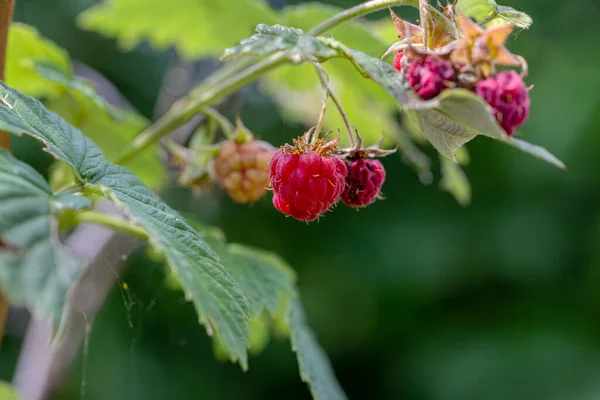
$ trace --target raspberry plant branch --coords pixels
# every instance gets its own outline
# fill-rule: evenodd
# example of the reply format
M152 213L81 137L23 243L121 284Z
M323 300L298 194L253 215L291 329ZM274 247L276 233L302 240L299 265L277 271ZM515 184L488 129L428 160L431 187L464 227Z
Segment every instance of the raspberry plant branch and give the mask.
M187 96L173 105L171 109L161 118L137 136L114 162L118 164L125 164L130 161L139 153L146 149L155 141L167 135L184 124L205 107L213 105L225 96L255 80L264 74L280 66L290 62L285 53L277 53L271 56L245 68L247 61L241 60L223 71L219 72L195 89ZM309 31L309 35L319 35L342 23L373 12L390 7L407 5L418 7L418 0L372 0L344 11L326 20Z
M285 53L277 53L267 58L262 60L240 73L230 77L210 88L200 87L194 90L185 98L177 102L163 117L133 140L130 144L114 162L118 164L125 164L157 140L170 133L184 124L206 107L212 105L227 95L254 81L264 74L290 61Z
M408 5L418 7L419 1L417 0L371 0L346 10L321 23L307 32L310 35L316 36L322 34L346 21L352 20L358 17L390 7Z
M6 53L7 48L9 27L11 22L14 8L15 0L0 0L0 80L4 81ZM1 345L9 309L9 304L6 298L0 292L0 343ZM0 148L3 148L11 152L9 133L0 131Z
M113 216L97 211L83 211L74 215L75 223L92 223L105 226L117 231L129 234L129 235L137 237L144 240L149 240L149 235L145 230L139 227L135 226L125 219Z

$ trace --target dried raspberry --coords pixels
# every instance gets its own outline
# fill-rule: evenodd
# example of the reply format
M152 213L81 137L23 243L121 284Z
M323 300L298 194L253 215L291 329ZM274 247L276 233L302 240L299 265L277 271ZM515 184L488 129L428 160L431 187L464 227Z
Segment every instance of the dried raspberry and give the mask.
M422 99L427 100L434 98L447 88L453 87L456 79L456 75L453 67L450 62L439 57L429 55L424 58L420 57L413 59L406 74L407 81L411 87Z
M232 200L238 203L247 203L259 200L265 194L269 181L269 167L270 161L276 149L268 143L263 141L253 140L239 143L234 140L229 140L222 143L220 148L219 155L216 159L214 165L215 174L217 183L226 191Z
M352 162L348 168L348 172L346 176L346 187L341 197L345 205L352 207L365 207L375 201L380 191L386 176L385 170L381 162L375 159L365 159L361 158Z
M489 104L492 106L496 118L508 135L513 135L516 127L521 125L525 122L529 115L530 101L528 90L522 78L514 71L503 71L494 76L481 81L476 87L475 92Z
M404 52L400 51L396 53L396 54L393 61L393 65L395 69L401 72L402 70L402 59L404 56Z
M290 153L281 150L276 153L271 162L270 171L270 178L274 193L273 202L274 206L281 212L302 221L312 221L328 210L339 198L345 187L345 179L347 168L345 164L341 159L320 154L314 150L307 152L294 151Z

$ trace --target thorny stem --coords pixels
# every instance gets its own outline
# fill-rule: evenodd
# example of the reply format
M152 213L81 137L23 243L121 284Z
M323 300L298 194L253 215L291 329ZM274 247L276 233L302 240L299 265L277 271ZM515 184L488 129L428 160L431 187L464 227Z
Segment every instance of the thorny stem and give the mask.
M9 28L12 18L14 8L15 0L0 0L0 80L4 80L6 54ZM9 310L9 304L6 298L0 292L0 343L1 345ZM4 148L10 152L10 138L8 132L0 132L0 148Z
M125 219L116 217L96 211L83 211L75 215L75 219L77 223L93 223L106 226L113 229L145 240L149 239L148 233L143 229L134 225L129 221Z
M322 66L317 63L313 63L316 69L321 83L327 95L332 101L335 105L343 121L346 128L348 134L351 147L354 147L355 143L348 117L341 104L330 88L327 81L327 75Z
M243 61L239 61L239 66L233 66L224 73L209 79L206 83L200 86L183 99L174 104L172 108L161 118L150 126L131 142L115 162L119 164L127 163L139 153L147 148L155 141L167 135L184 124L204 107L211 106L223 97L231 93L245 85L257 79L265 73L289 61L284 53L277 53L243 70L242 71ZM308 35L319 35L342 23L373 12L390 7L408 5L418 7L418 0L371 0L344 11L321 23L309 31Z

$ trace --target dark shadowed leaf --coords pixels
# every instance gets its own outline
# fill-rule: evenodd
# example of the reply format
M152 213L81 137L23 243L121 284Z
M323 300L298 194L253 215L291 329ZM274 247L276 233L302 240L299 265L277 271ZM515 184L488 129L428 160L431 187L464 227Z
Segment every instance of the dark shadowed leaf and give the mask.
M89 188L101 191L129 216L132 221L145 229L149 234L151 244L164 253L169 265L179 278L189 299L194 302L201 322L210 325L222 339L233 360L239 360L242 366L246 367L247 353L249 309L248 301L239 287L219 262L218 258L198 234L172 209L165 204L134 175L125 168L107 163L100 149L77 129L68 124L57 115L46 110L41 103L1 84L0 97L4 106L0 107L0 129L17 134L25 132L44 142L50 153L70 166L80 182Z
M320 400L335 400L347 399L336 378L333 370L325 352L320 346L313 332L306 324L304 312L302 305L298 296L293 296L289 310L289 323L291 331L291 336L292 348L297 354L300 372L302 380L308 384L314 398Z
M91 204L88 199L70 194L54 195L44 178L30 166L19 161L0 148L0 287L13 304L23 305L29 308L32 313L50 319L56 324L61 320L66 298L70 288L77 282L83 270L83 262L70 253L59 241L58 223L56 213L70 209L74 210L90 208Z

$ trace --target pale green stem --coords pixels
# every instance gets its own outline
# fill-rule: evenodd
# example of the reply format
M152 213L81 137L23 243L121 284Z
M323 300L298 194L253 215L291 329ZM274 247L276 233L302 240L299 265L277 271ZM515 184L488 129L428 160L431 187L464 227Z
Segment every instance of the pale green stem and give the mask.
M139 153L147 148L154 142L167 135L187 122L205 107L214 105L218 100L251 82L279 66L289 62L286 53L277 53L233 75L229 75L229 70L217 79L209 79L208 83L200 86L183 99L174 104L170 110L161 118L147 128L129 144L115 161L115 163L122 164L127 163ZM372 0L344 11L325 21L309 31L309 35L319 35L344 22L388 7L405 5L418 6L418 0ZM233 71L239 71L238 69L231 67Z
M371 0L346 10L323 22L310 30L307 33L314 36L322 34L338 25L342 23L370 13L378 11L389 7L409 5L410 6L418 7L419 1L417 0Z
M95 211L84 211L79 213L75 214L75 219L77 223L92 223L102 225L127 234L140 238L144 240L148 240L149 236L147 232L142 228L135 226L128 220L110 215Z

